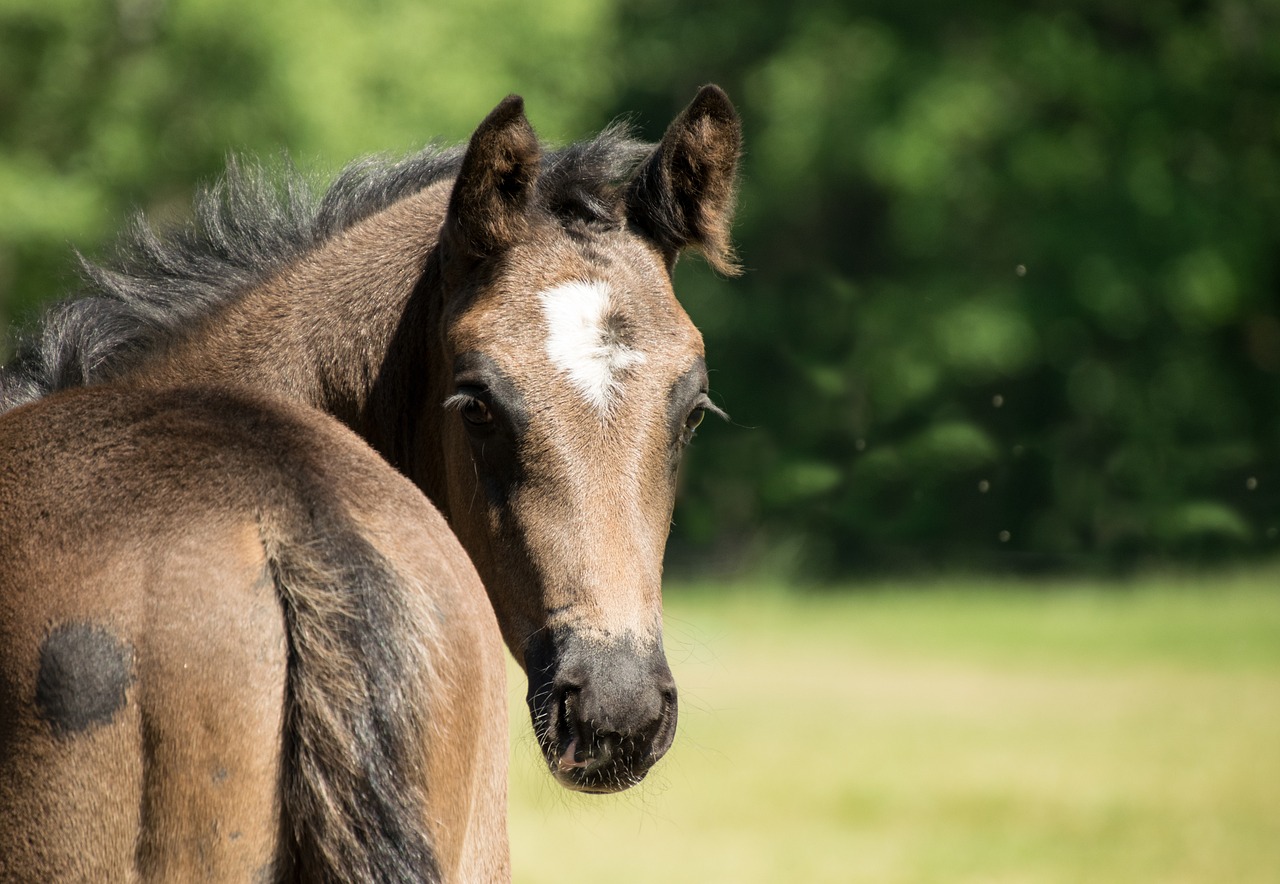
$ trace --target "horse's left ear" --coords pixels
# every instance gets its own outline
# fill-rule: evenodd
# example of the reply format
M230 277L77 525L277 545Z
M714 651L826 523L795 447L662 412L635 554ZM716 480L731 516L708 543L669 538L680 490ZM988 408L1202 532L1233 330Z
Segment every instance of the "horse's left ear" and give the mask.
M725 92L713 84L702 88L688 107L674 120L651 156L641 165L628 187L626 199L628 218L663 250L669 264L673 264L679 253L690 246L699 250L716 271L729 275L739 274L729 235L736 195L736 174L741 142L741 120Z
M503 100L478 126L469 143L451 196L442 234L444 241L452 248L472 257L482 257L496 252L518 240L525 231L526 211L539 174L540 147L536 134L525 116L523 98L513 95Z

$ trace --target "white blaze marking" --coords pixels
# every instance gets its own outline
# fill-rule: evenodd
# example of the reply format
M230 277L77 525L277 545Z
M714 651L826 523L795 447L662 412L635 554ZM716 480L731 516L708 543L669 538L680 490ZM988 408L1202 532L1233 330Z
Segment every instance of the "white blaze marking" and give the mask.
M573 385L600 413L607 413L621 388L620 374L646 360L644 354L615 339L607 324L611 307L609 286L602 282L569 282L540 293L548 331L546 351L553 365L566 374Z

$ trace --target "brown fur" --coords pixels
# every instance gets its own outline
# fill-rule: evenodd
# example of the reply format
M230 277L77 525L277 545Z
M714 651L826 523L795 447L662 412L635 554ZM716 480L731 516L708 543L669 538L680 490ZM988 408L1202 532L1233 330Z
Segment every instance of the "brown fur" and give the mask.
M709 86L683 111L629 179L601 193L604 212L584 220L541 199L541 150L516 98L506 99L477 127L455 180L438 182L391 205L320 245L309 257L243 294L170 349L147 360L127 378L131 383L173 385L197 379L267 390L329 411L354 428L439 505L475 563L492 601L508 646L530 673L530 709L551 770L573 788L616 789L634 783L665 750L674 731L675 692L661 649L661 564L674 498L674 463L682 444L668 417L668 390L702 361L702 340L674 298L668 273L681 249L698 248L718 267L732 268L728 238L740 137L738 118L723 93ZM545 333L537 293L564 281L603 278L616 294L618 315L651 358L627 379L627 404L603 426L586 411L542 352ZM482 452L456 415L439 405L458 391L457 360L467 354L490 358L534 406L530 425L513 444L525 479L511 500L486 501ZM590 779L562 770L561 756L576 744L564 700L586 689L619 658L639 662L637 675L604 690L612 699L597 712L636 745L630 763ZM631 715L632 697L644 710Z
M678 118L632 176L603 198L607 213L583 221L539 200L541 151L516 97L505 100L478 126L453 182L440 182L389 206L322 245L309 259L242 295L206 326L133 374L137 383L179 384L196 377L269 389L331 411L366 437L441 507L482 575L509 647L525 668L538 657L530 682L530 709L550 767L570 787L618 789L635 782L665 750L674 731L675 691L661 649L661 564L674 498L674 462L679 433L668 420L668 391L702 360L702 340L672 295L669 271L681 250L697 247L720 270L733 270L729 235L741 125L723 92L708 86ZM627 405L602 426L586 412L542 352L546 333L536 295L567 280L605 280L615 294L617 320L649 355L645 370L628 377ZM438 406L457 392L456 361L465 355L489 358L536 407L528 432L509 439L526 479L516 497L484 503L482 453L456 416ZM629 761L590 780L564 770L564 761L593 737L592 729L635 745ZM596 711L610 726L604 730L564 706L610 669L618 655L638 663L638 674L603 690L611 699ZM569 652L585 636L590 649Z
M191 390L138 394L106 387L52 397L0 419L0 771L0 880L454 880L505 880L505 696L496 626L475 573L436 511L353 435L317 413L277 403ZM124 649L128 669L123 704L77 730L61 727L34 701L43 645L65 624L90 624ZM61 677L63 694L102 692L73 673Z
M573 148L549 166L517 98L504 100L477 129L453 178L438 177L320 238L185 324L138 345L126 341L67 363L136 408L177 388L244 390L326 411L353 429L438 505L480 573L507 646L529 673L529 704L537 736L552 773L569 788L610 792L636 783L665 752L675 733L676 693L661 642L661 569L680 453L709 403L701 338L671 292L670 269L681 250L698 249L722 271L733 268L728 236L740 135L737 117L722 91L708 86L620 181L596 172L574 181ZM312 822L296 836L301 861L350 867L363 831L382 831L381 818L355 819L370 805L400 819L403 802L443 801L428 834L446 880L456 859L488 837L489 865L465 880L483 880L504 870L505 844L491 819L492 795L471 801L463 785L484 773L492 738L488 686L497 666L414 650L414 628L450 645L484 631L490 612L470 621L443 610L397 634L389 669L424 668L422 694L436 704L414 719L395 697L369 688L368 699L389 704L404 733L456 725L464 733L428 740L426 797L379 795L369 758L360 775L331 751L361 727L336 714L284 719L290 742L277 775L301 784L283 794ZM252 627L251 636L285 635L295 656L309 647L310 623L369 623L370 618L313 605L323 597L304 588L356 582L413 552L406 526L428 526L424 542L441 543L430 507L394 514L405 503L378 486L341 499L352 512L363 499L368 521L382 525L385 546L342 545L336 558L310 554L305 522L260 535L260 550L227 560L217 590L251 605L244 581L267 566L285 610L284 622ZM568 282L608 287L610 316L601 318L600 340L644 354L643 364L618 371L619 401L603 414L577 394L550 355L540 293ZM193 483L187 511L119 501L133 544L153 534L179 545L212 529L215 477L225 476L235 445L202 450L212 472ZM360 694L361 645L321 631L314 656L338 667L290 681L292 696L306 698L308 685L342 698ZM21 580L26 645L6 659L15 679L30 678L32 646L49 620L35 600L42 584L6 567L6 580ZM123 726L101 764L145 756L147 741ZM436 820L456 823L459 817L480 821L474 838L459 848ZM315 441L294 446L268 435L257 439L259 447L322 459ZM129 280L97 270L98 277L148 300L156 279ZM186 802L204 793L174 765L174 793ZM270 812L258 797L255 817L260 845L271 845ZM247 539L222 534L208 538L208 550L242 549ZM69 804L35 812L89 825ZM256 683L283 689L279 660ZM22 769L40 773L35 749L21 749ZM139 507L170 516L142 529ZM343 468L326 472L334 488L351 486ZM316 513L315 505L281 504L283 514ZM336 775L351 788L334 794L322 781ZM73 558L92 558L82 539L68 548ZM138 641L137 622L119 625L128 642ZM94 482L90 462L66 467ZM298 747L313 747L316 763L307 769ZM275 487L287 481L255 471L253 478ZM305 722L323 722L324 732L307 737ZM176 593L166 616L185 616ZM163 256L163 244L143 238L144 248ZM64 384L70 374L57 365L48 374ZM367 538L367 521L343 536ZM464 736L483 728L487 738L478 745ZM166 275L181 262L156 259ZM202 577L193 599L216 583ZM21 519L7 523L8 538L18 534ZM165 487L152 480L134 496ZM58 333L76 341L74 322ZM145 453L163 462L163 445ZM130 573L135 588L152 585Z

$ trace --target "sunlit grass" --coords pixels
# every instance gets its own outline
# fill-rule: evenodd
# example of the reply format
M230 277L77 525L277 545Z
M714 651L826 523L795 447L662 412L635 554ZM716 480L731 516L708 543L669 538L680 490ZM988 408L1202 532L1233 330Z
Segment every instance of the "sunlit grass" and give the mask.
M680 733L671 753L638 790L605 799L570 795L552 783L537 758L522 702L524 678L513 668L512 843L515 881L534 884L572 879L623 882L1280 882L1280 573L1193 579L1151 579L1120 587L1036 583L888 585L852 594L791 594L774 587L677 587L667 590L667 649L681 689Z

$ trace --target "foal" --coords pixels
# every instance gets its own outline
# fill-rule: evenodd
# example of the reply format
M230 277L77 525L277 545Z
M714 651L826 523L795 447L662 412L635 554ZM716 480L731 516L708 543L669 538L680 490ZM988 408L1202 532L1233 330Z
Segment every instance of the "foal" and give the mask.
M661 638L661 573L680 457L705 413L712 410L701 338L673 294L670 273L681 252L694 248L721 272L734 272L729 236L740 135L738 115L722 91L710 85L672 122L659 145L642 145L613 128L588 142L545 152L514 96L496 106L462 150L431 151L396 165L361 164L343 175L314 210L292 183L282 201L252 173L236 173L199 203L192 228L162 237L139 224L113 270L89 266L89 292L50 315L42 334L0 381L0 401L23 402L60 388L105 382L140 392L198 386L253 391L321 409L356 431L437 504L480 573L507 646L526 670L533 728L552 774L569 788L603 793L637 783L670 746L676 730L676 693Z

